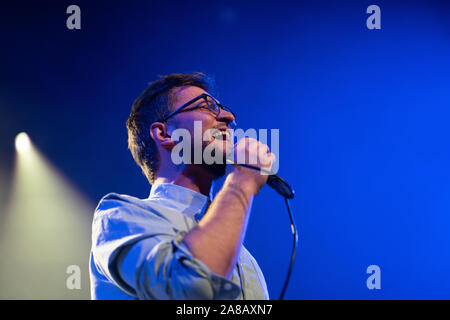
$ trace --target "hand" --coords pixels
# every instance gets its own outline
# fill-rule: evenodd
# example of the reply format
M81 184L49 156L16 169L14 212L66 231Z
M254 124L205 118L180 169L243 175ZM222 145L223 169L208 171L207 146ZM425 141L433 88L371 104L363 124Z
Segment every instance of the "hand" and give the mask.
M234 146L234 162L237 163L229 176L233 182L239 184L244 189L255 195L257 194L267 181L268 175L256 170L239 166L239 164L245 164L261 168L270 172L275 159L275 155L269 151L269 147L253 138L243 138Z

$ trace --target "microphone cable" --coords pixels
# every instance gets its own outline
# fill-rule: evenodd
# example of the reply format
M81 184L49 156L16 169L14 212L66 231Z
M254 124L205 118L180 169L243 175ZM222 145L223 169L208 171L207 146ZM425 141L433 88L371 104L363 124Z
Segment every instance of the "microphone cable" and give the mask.
M258 167L245 164L237 164L231 161L227 160L227 164L236 165L255 170L262 172L269 175L268 179L266 183L284 198L287 209L289 216L291 226L291 230L293 237L293 245L290 262L287 274L278 300L283 300L292 272L296 254L296 250L298 245L298 232L293 213L290 206L289 199L294 199L294 192L288 183L283 179L277 175L273 174L266 170Z

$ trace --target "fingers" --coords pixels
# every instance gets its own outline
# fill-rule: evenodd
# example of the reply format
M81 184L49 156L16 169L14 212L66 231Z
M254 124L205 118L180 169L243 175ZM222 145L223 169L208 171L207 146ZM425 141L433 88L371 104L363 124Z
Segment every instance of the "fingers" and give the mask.
M253 138L248 137L238 141L235 147L235 158L237 163L243 164L254 165L265 169L270 171L276 159L274 154L270 152L269 146Z

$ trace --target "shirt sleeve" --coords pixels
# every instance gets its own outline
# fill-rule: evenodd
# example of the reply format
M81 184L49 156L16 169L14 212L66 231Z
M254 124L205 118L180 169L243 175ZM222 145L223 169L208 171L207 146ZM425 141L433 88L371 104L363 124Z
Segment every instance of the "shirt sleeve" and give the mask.
M182 241L186 232L179 229L160 213L143 209L111 196L103 199L97 208L93 223L93 245L92 250L95 264L98 270L109 280L126 293L138 299L237 299L240 294L240 286L234 282L214 273L198 259L196 259Z

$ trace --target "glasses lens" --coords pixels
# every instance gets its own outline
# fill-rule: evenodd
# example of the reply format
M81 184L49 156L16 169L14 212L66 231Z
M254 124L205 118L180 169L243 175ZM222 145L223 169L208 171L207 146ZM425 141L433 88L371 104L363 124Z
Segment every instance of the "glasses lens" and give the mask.
M233 112L229 108L222 105L218 104L216 100L208 96L204 96L206 97L204 98L208 106L208 109L217 116L220 114L221 110L222 109L232 114L234 119L230 125L228 125L232 128L235 128L237 125L235 120L235 116Z
M205 99L206 102L209 110L215 114L216 116L220 113L220 109L216 102L210 97L208 96L206 96Z

